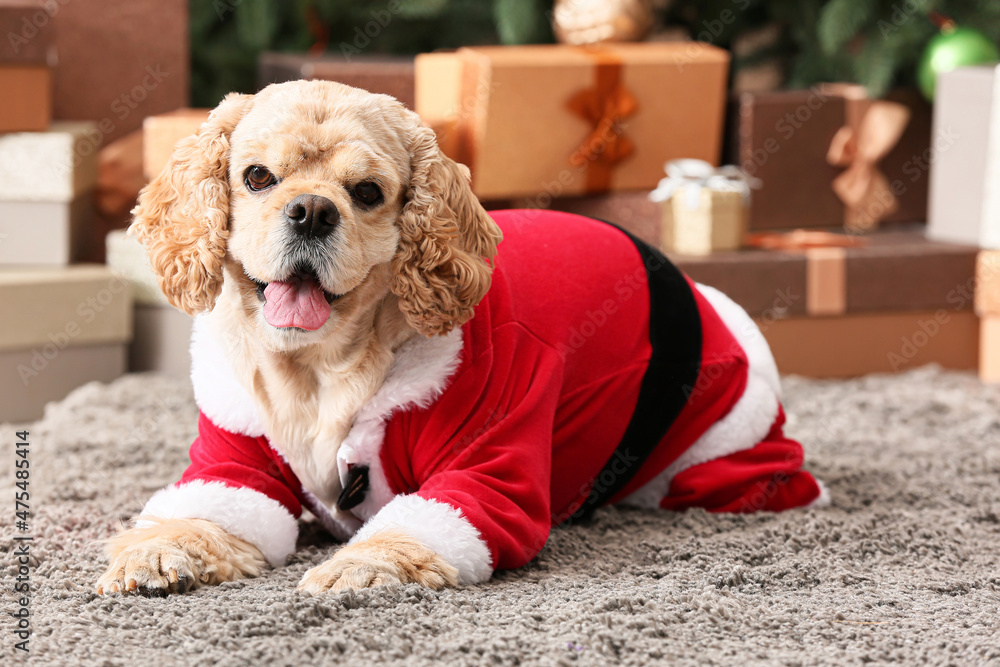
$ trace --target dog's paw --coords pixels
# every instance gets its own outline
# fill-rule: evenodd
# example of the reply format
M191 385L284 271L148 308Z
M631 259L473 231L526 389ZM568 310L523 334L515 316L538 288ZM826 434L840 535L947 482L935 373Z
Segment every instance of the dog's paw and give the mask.
M200 574L200 568L192 556L169 542L154 538L121 550L113 560L108 570L97 582L96 591L99 595L122 593L152 596L164 596L170 593L184 593L196 587Z
M211 585L260 574L266 563L259 549L229 534L212 522L194 519L175 519L171 520L156 520L151 526L127 530L107 541L107 551L111 565L95 586L99 595L123 593L151 596L163 596L174 593L184 593L203 585Z
M433 589L458 585L458 571L433 551L409 536L399 532L385 531L365 540L344 547L329 560L307 571L297 587L300 592L316 595L329 590L338 591L365 588L396 583L417 583Z

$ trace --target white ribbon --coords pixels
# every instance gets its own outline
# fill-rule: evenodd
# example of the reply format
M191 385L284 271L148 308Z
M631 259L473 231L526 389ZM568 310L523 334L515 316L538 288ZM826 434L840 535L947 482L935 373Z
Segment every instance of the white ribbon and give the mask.
M707 162L695 159L681 159L667 162L665 168L667 176L660 181L656 189L651 192L649 197L652 201L661 202L668 201L680 190L684 191L686 204L689 209L699 208L702 188L707 188L711 191L724 192L739 192L743 197L745 202L749 202L751 189L761 188L761 181L748 175L740 168L732 165L716 168Z

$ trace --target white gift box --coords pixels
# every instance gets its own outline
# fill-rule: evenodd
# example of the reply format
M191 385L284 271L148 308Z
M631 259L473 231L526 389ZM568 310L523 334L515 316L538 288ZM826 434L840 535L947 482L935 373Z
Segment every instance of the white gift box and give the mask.
M991 249L1000 249L1000 85L996 85L1000 66L962 68L940 75L936 86L932 142L933 157L931 162L928 225L928 237L936 240L973 245Z
M100 145L100 135L93 122L53 122L48 131L0 134L0 201L43 201L68 202L95 187L97 182L97 158Z
M63 266L79 260L84 254L89 234L93 230L94 210L92 198L88 192L68 202L56 201L0 201L0 266L33 265L54 265Z

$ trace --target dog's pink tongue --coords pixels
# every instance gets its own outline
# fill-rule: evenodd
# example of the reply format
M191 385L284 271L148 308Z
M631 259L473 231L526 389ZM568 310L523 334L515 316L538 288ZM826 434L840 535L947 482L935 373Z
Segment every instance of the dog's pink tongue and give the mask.
M269 283L264 291L265 303L262 311L266 320L271 326L282 328L295 327L311 331L319 329L329 319L331 308L324 295L322 288L311 278L300 279L296 277L288 281L278 281Z

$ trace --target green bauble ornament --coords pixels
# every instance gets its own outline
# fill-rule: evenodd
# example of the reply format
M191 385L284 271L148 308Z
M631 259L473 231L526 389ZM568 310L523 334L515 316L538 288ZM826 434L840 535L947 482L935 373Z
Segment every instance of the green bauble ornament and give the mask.
M979 31L969 28L947 26L928 43L920 62L918 72L918 82L923 95L929 100L933 100L937 76L960 67L1000 62L1000 51L995 43Z

